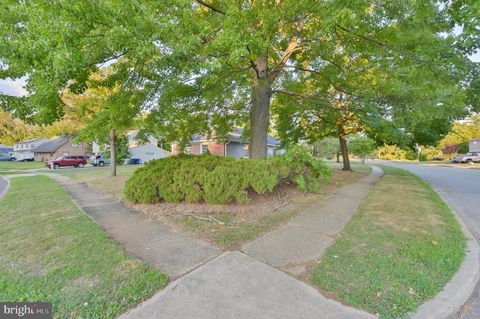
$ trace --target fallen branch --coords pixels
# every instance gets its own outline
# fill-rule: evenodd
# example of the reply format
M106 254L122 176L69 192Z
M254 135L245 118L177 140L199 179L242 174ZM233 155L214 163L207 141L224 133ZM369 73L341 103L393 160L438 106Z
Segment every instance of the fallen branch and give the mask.
M224 225L225 223L211 216L206 217L195 215L197 214L191 213L186 213L182 215L186 215L191 216L198 219L212 222L212 221L216 222L221 225Z
M278 206L273 209L272 212L274 212L281 208L282 207L287 205L290 204L290 201L286 201L288 202L284 202Z

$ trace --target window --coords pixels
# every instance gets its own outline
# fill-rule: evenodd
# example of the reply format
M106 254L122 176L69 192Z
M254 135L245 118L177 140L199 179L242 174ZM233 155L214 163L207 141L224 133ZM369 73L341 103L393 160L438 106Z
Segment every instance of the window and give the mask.
M63 151L62 156L68 156L69 154L69 152L64 152Z
M201 154L205 154L208 153L208 144L202 144L201 147Z
M81 144L73 144L72 142L72 147L77 148L82 148L83 144L79 143Z

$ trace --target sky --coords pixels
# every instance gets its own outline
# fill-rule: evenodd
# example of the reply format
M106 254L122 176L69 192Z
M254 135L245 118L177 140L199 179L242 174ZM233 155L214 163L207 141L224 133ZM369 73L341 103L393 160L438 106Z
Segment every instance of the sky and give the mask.
M27 91L24 89L25 83L26 85L25 78L13 80L9 78L6 79L0 79L0 93L2 93L15 96L19 96L26 95ZM471 56L470 57L471 60L476 62L480 62L480 52L477 52L477 53Z

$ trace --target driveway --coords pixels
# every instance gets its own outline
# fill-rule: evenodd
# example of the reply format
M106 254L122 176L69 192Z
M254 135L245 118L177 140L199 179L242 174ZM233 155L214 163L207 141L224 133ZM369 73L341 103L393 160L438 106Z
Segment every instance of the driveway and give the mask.
M480 170L460 168L413 164L403 164L387 162L382 162L382 164L404 168L413 173L434 187L449 203L458 213L478 242L480 242ZM472 296L457 315L458 319L469 319L480 318L480 285L477 286Z

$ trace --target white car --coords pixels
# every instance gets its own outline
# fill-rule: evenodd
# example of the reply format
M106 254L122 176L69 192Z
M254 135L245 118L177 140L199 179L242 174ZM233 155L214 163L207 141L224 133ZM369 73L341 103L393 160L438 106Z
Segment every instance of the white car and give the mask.
M106 159L101 155L94 155L90 157L90 163L94 166L98 166L103 167L103 166L111 164L111 163L110 159Z
M473 153L461 154L457 155L453 160L454 163L471 163L480 162L480 154L477 152L471 152Z

